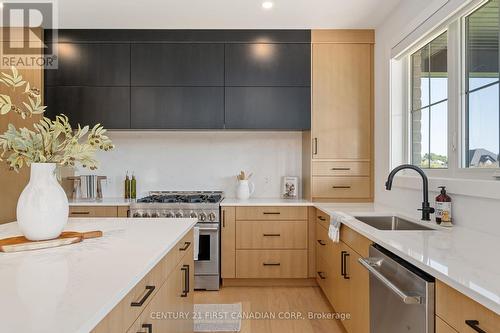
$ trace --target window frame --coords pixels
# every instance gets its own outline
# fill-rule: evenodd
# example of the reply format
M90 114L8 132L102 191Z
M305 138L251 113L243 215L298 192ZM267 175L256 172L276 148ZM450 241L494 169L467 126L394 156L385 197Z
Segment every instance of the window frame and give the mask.
M446 31L448 36L447 48L448 86L448 168L427 168L422 170L431 178L449 179L486 180L497 181L500 174L500 168L470 168L466 167L465 159L467 155L465 151L467 134L466 129L466 96L465 92L466 86L466 17L488 2L490 0L473 0L447 20L433 29L405 52L399 61L403 61L404 74L400 79L405 85L405 95L403 99L403 128L405 140L402 153L402 162L412 164L411 111L411 73L412 69L411 55L439 36ZM410 172L403 172L403 176L408 175L414 175ZM390 167L395 167L393 159ZM395 128L391 124L391 131Z

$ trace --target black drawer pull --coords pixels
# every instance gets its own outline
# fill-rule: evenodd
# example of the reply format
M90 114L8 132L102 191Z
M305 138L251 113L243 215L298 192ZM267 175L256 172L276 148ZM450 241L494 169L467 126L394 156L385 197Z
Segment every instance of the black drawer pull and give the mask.
M321 240L317 240L317 241L320 245L324 246L327 244L325 243Z
M321 279L323 280L327 278L323 275L325 273L321 272L317 272L317 274L320 278Z
M479 333L487 333L486 331L482 330L479 326L479 321L477 320L465 320L466 325L467 325L473 329L475 331Z
M71 212L71 215L89 215L90 213L89 211L86 211L82 212Z
M341 274L344 278L345 279L350 279L347 272L347 258L350 254L346 251L341 251Z
M142 331L136 333L153 333L153 325L151 324L142 324L142 328L148 330L146 331Z
M263 234L264 237L278 237L282 236L278 233L279 234Z
M145 289L147 291L144 295L142 299L138 302L131 302L131 306L134 307L141 307L151 295L155 289L155 286L146 286Z
M184 289L183 289L181 294L180 297L187 297L189 293L190 289L189 283L190 277L190 266L188 265L182 265L184 266L180 270L184 272Z
M280 266L280 263L263 263L263 266Z
M333 189L349 189L352 187L350 186L332 186Z
M191 242L185 242L185 243L184 247L180 248L179 247L179 251L186 251L189 247L191 244Z
M264 215L279 215L282 213L278 212L263 212Z
M322 217L323 216L318 216L318 219L322 221L326 221L326 218Z
M333 171L347 171L351 170L351 168L347 167L334 167L330 169Z

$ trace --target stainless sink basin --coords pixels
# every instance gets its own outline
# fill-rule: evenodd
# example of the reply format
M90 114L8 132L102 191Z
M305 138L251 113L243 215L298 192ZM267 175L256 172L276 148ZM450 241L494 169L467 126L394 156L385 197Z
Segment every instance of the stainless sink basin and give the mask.
M356 219L373 227L380 230L434 230L433 228L427 227L407 220L396 216L357 216Z

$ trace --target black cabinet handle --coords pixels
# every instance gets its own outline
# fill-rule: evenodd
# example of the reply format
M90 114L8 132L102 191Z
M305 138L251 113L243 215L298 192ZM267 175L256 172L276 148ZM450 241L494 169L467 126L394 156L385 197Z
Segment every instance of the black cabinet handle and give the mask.
M226 225L225 220L225 211L223 208L222 213L222 226L224 229Z
M131 306L134 307L141 307L145 302L151 295L155 289L155 286L151 286L147 285L145 288L146 292L143 297L139 302L131 302Z
M278 212L263 212L264 215L279 215L282 213Z
M326 218L322 217L323 216L318 216L318 219L322 221L326 221Z
M324 246L327 244L325 243L321 240L317 240L317 241L320 245Z
M84 211L80 212L71 212L71 215L88 215L91 213L88 211Z
M346 251L341 251L341 274L344 278L345 279L350 279L347 272L347 258L350 254Z
M352 187L350 186L335 186L335 185L331 187L334 189L349 189Z
M282 236L278 233L279 234L263 234L264 237L278 237Z
M263 263L263 266L280 266L280 263Z
M466 325L467 325L473 329L475 331L479 333L487 333L486 331L482 330L479 326L479 321L477 320L465 320Z
M184 266L180 269L184 272L184 288L181 294L181 297L187 297L189 293L190 289L189 283L190 273L190 266L188 265L183 265Z
M142 328L146 329L148 331L142 331L136 333L153 333L153 325L151 324L142 324Z
M330 169L333 171L347 171L351 170L351 168L345 167L334 167Z
M320 279L324 280L322 279L326 279L326 277L324 277L323 272L317 272L317 274L320 278Z
M191 242L185 242L185 243L184 247L180 248L179 251L186 251L189 247L191 244Z

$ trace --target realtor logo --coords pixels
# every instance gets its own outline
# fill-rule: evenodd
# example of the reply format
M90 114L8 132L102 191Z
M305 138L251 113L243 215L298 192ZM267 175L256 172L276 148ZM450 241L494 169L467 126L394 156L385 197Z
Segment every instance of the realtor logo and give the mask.
M13 66L20 68L30 68L43 66L47 69L53 69L57 68L57 57L56 53L57 37L57 30L55 26L56 14L54 1L42 1L30 2L11 0L3 2L1 19L2 33L2 44L0 64L1 68L9 68ZM46 38L48 42L43 42Z

